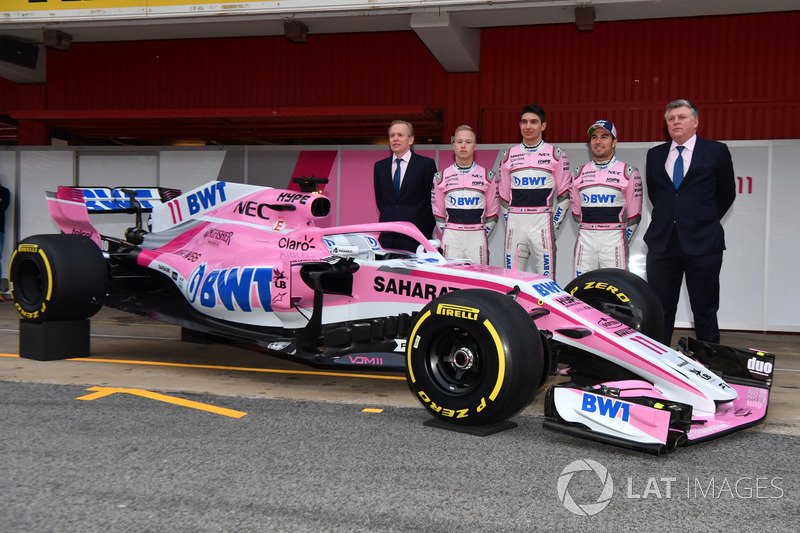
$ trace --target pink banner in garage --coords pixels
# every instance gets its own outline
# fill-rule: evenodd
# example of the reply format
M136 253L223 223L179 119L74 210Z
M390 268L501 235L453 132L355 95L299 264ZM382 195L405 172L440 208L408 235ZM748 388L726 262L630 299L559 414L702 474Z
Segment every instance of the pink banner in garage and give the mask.
M319 188L331 202L332 208L330 217L322 223L318 223L319 226L326 227L336 224L337 190L337 171L336 162L338 151L334 150L328 151L317 151L305 150L300 152L292 174L292 178L301 177L312 178L326 178L329 182L317 184ZM291 179L287 189L300 191L300 186Z

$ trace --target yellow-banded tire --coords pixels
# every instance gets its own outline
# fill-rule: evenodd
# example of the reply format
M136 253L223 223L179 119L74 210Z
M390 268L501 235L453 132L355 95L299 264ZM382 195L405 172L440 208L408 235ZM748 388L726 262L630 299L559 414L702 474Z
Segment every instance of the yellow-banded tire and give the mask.
M414 394L431 413L444 421L465 425L491 424L508 419L530 404L541 383L544 361L541 337L532 319L519 304L501 293L479 289L468 289L447 293L429 303L417 316L408 340L406 369L409 386Z
M565 287L565 291L613 318L654 339L661 339L664 326L663 310L657 296L642 278L626 270L614 268L605 268L591 271L577 277Z
M37 235L26 238L17 247L12 256L9 269L10 287L15 306L23 318L37 322L63 320L74 320L88 318L95 314L102 306L107 289L109 276L106 262L99 247L90 239L83 235Z

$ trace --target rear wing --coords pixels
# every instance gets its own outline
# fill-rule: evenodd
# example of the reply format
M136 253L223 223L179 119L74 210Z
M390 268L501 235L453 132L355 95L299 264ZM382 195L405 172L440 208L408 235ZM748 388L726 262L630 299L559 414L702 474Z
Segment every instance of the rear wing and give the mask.
M91 239L101 248L101 236L89 219L89 213L136 213L136 226L133 230L141 230L141 212L152 212L153 208L172 200L181 194L180 190L157 187L139 188L115 187L69 187L59 186L57 192L47 192L46 197L49 210L52 218L64 233L83 235ZM126 233L126 239L131 237Z
M181 195L181 190L159 187L109 187L99 186L97 187L60 187L56 196L62 199L80 202L81 200L85 203L87 211L91 213L135 213L138 209L130 204L132 195L140 207L140 212L150 213L155 206L164 204Z

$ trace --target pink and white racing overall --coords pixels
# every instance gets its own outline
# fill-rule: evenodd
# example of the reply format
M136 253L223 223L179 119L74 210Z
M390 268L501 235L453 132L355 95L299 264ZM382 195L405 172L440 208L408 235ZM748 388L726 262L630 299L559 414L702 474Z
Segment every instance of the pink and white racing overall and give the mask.
M574 276L600 268L627 268L629 255L628 245L641 219L643 191L641 178L638 169L613 157L607 164L598 164L593 161L583 166L572 183L571 202L572 213L579 218L579 232L574 255Z
M498 184L493 172L473 163L470 167L463 168L453 164L443 171L435 173L432 194L432 208L437 227L443 233L442 244L445 258L465 258L475 263L488 264L488 250L487 239L497 222L499 211Z
M534 272L554 279L555 273L555 231L561 224L568 211L571 177L567 153L542 141L532 148L520 143L503 154L503 162L500 166L500 178L499 183L501 207L506 215L505 268L512 269L519 248L518 270L524 270L529 256L534 255Z

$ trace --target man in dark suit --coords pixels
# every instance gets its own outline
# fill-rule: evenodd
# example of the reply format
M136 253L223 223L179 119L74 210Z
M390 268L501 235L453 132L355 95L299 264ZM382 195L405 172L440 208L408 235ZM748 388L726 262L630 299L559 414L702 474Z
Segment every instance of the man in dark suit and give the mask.
M413 126L406 121L396 120L389 127L389 142L393 155L374 164L374 184L376 204L380 213L379 222L406 221L413 223L427 239L431 237L435 224L431 203L431 195L434 174L437 170L435 162L429 158L415 154L410 150L414 142ZM383 248L415 251L419 243L410 237L395 233L383 233L380 239Z
M648 150L646 161L646 180L648 195L653 206L652 219L644 236L648 248L646 267L648 283L658 296L664 309L665 327L661 342L670 345L682 280L684 273L698 340L716 343L720 340L717 316L720 289L719 278L725 246L723 229L720 221L732 205L736 196L734 172L730 152L725 144L697 137L698 111L692 103L686 100L676 100L667 105L665 117L671 141Z

